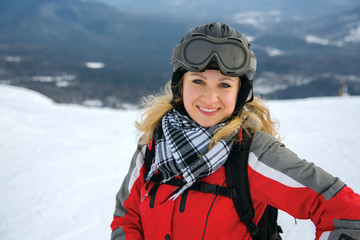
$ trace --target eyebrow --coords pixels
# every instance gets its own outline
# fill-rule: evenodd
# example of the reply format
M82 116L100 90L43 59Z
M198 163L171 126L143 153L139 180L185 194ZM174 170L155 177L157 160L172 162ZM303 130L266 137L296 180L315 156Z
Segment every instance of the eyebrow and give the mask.
M205 79L206 79L208 78L200 73L193 72L195 73L191 73L190 76L197 76L201 77Z
M233 78L226 76L219 78L219 81L223 81L228 80L234 82L235 80ZM201 77L205 79L206 79L208 78L204 75L200 73L194 72L195 73L191 73L190 76L197 76Z
M236 81L232 78L228 77L223 77L219 79L219 81L223 81L228 80L234 82Z

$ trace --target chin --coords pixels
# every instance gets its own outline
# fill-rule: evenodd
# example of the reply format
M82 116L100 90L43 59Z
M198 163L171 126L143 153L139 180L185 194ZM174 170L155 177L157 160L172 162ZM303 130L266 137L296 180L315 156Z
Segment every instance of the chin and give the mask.
M216 121L212 122L206 121L207 122L203 121L205 122L197 122L200 126L205 127L211 127L215 125L221 121Z

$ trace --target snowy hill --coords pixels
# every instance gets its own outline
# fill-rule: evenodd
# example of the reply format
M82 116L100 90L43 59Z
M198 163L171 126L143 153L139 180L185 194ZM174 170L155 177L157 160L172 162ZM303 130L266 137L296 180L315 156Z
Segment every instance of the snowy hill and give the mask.
M10 86L0 85L0 206L0 239L5 240L16 240L21 239L42 240L55 239L59 240L76 239L110 239L110 225L115 202L115 195L127 171L130 159L134 151L137 137L133 123L139 116L138 111L129 111L105 109L95 109L71 105L60 105L37 93L28 90ZM357 192L360 192L360 179L358 175L360 163L360 128L358 122L360 118L360 97L338 97L282 101L269 101L268 104L273 114L280 122L280 133L286 145L300 156L319 165L334 175L338 176ZM295 219L281 212L280 223L284 230L284 239L314 239L314 228L311 222L298 220L296 226Z

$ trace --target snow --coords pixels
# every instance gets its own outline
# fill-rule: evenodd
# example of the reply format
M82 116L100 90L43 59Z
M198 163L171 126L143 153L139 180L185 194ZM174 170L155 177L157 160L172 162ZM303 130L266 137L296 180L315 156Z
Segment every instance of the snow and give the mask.
M344 41L347 42L360 42L360 26L359 26L356 28L350 29L349 31L349 35L345 37L344 36Z
M265 50L268 55L268 56L273 57L280 56L284 55L284 51L281 50L276 48L270 47L265 47Z
M244 12L240 12L234 15L232 20L239 24L246 24L251 25L251 26L260 30L265 30L266 23L277 23L281 22L281 18L282 14L280 11L276 10L271 10L273 11L264 12L260 11Z
M87 68L94 69L101 69L105 67L105 64L101 62L86 62L85 65Z
M8 62L13 62L17 63L21 61L21 57L17 56L5 56L5 61Z
M63 75L51 76L35 76L31 77L31 80L37 82L54 82L57 87L68 87L70 84L70 82L77 79L77 76L75 75L61 74Z
M313 35L306 35L305 40L306 42L311 44L312 43L323 45L330 45L330 40L321 38Z
M305 36L305 42L309 43L310 44L329 45L341 47L344 46L345 43L349 43L350 42L355 43L360 42L360 26L357 26L357 27L349 29L349 31L348 35L344 36L343 39L336 41L335 40L333 41L329 39L322 38L314 35L309 34Z
M336 46L340 47L343 46L343 42L341 41L334 41L327 39L318 37L314 35L309 34L305 36L305 42L306 42L310 44L328 45Z
M0 235L2 240L32 239L37 240L54 239L58 240L77 239L97 240L110 238L110 224L115 203L115 196L127 171L131 157L135 149L138 135L132 123L141 116L137 110L123 110L88 108L83 106L56 104L46 97L32 91L12 86L0 85L0 218ZM332 97L267 102L273 115L280 121L280 134L286 146L295 151L299 156L307 159L339 177L357 192L360 192L359 164L360 148L360 128L358 122L360 118L360 97L349 96L344 98ZM310 220L298 220L296 225L294 218L284 213L280 213L279 220L284 231L284 239L314 239L315 230Z

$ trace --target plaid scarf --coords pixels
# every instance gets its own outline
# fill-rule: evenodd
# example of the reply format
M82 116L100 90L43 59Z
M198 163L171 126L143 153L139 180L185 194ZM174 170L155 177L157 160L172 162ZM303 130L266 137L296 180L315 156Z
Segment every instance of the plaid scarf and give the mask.
M159 136L155 144L155 160L152 165L147 177L148 182L157 170L162 178L162 184L177 176L181 175L184 179L184 185L175 190L171 198L173 201L194 183L198 180L213 173L223 165L228 157L233 141L231 135L228 139L219 141L211 150L208 150L209 145L216 130L226 124L222 123L206 128L202 127L190 118L181 114L174 109L164 115L162 119L162 124L163 136Z

